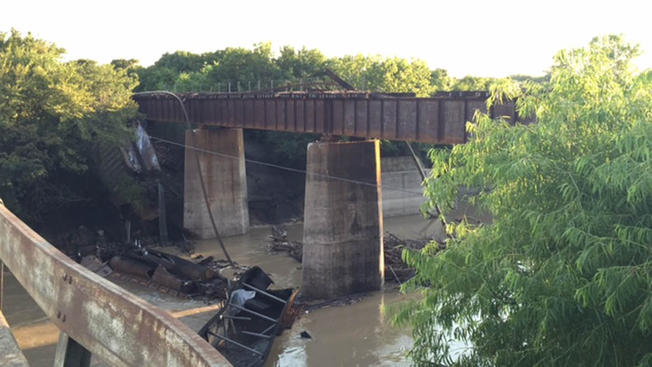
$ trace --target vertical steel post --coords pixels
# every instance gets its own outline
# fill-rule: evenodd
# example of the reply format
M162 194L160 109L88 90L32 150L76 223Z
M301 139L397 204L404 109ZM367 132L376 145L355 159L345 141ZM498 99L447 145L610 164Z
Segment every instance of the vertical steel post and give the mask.
M91 356L91 352L73 339L69 337L66 333L62 332L60 334L55 356L54 367L90 367Z
M126 242L127 244L131 244L131 221L129 220L128 219L125 223L126 238Z
M168 240L168 233L166 211L164 189L163 185L158 181L158 197L159 219L159 229L160 241L162 245L167 244Z

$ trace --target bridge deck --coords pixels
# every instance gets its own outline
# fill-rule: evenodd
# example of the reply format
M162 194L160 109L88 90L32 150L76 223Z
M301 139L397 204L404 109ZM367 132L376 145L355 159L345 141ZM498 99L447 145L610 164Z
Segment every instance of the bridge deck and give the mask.
M179 94L185 105L192 123L228 127L297 132L409 141L438 144L459 144L466 142L465 123L472 119L476 109L486 113L486 101L488 94L484 92L454 92L431 98L399 97L373 93L343 92L232 93L195 93ZM177 100L168 95L152 93L133 96L140 107L140 111L146 114L148 119L163 122L184 122L183 113ZM513 121L517 119L513 101L492 107L490 113L497 116L507 116Z

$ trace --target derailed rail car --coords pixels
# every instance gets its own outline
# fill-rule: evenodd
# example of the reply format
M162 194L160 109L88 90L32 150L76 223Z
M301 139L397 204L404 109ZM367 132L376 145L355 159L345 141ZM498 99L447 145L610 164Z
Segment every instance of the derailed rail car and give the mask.
M269 354L274 338L292 324L294 312L293 307L298 291L293 289L271 290L267 288L274 282L256 265L245 272L228 292L228 299L225 306L205 324L199 332L200 336L212 345L236 367L248 367L263 366Z

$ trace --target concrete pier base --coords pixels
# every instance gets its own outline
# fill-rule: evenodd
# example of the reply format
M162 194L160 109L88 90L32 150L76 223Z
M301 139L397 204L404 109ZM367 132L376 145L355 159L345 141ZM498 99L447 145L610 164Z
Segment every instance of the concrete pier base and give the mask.
M319 142L309 144L307 152L307 172L304 210L303 259L303 279L302 290L303 296L309 299L326 299L354 293L380 289L384 275L382 235L382 211L380 149L378 140L350 142ZM364 181L366 185L345 180ZM340 180L324 176L345 178Z
M198 130L191 137L192 132L186 131L185 143L216 154L186 149L185 156L184 187L184 228L202 239L215 238L215 236L204 201L194 154L198 155L210 206L220 235L227 236L246 233L249 226L243 132L243 129L221 128L203 128Z

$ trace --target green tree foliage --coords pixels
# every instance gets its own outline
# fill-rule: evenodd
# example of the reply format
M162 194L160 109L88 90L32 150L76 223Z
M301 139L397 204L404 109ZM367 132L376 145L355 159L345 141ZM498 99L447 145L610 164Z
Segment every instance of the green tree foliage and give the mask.
M253 50L242 48L228 48L216 54L218 55L212 63L204 65L200 70L180 73L176 86L177 91L227 91L229 82L231 85L231 91L241 91L257 89L257 83L261 82L261 88L268 87L270 81L279 78L279 70L273 61L271 43L262 43L255 46Z
M271 43L259 43L253 49L239 48L229 48L199 55L181 51L163 55L152 67L137 69L140 80L139 90L153 90L166 89L176 91L226 91L228 83L231 83L231 91L257 89L259 81L262 88L270 88L272 80L276 87L316 78L328 67L338 75L358 89L365 89L380 92L412 92L420 96L426 96L453 83L444 70L430 71L426 63L420 60L411 61L404 59L362 55L327 58L319 50L302 48L298 51L289 46L282 47L278 56L274 55ZM120 67L129 60L116 60L116 67ZM431 80L437 81L435 86L431 85Z
M449 209L456 199L459 187L485 188L471 199L492 213L493 223L476 226L463 222L452 226L446 250L434 256L434 244L420 253L406 252L403 256L418 272L407 288L421 288L424 297L402 310L396 320L411 324L416 342L410 355L417 366L442 363L467 366L650 366L652 355L652 70L636 75L629 64L638 51L615 35L593 40L586 48L558 52L547 83L505 84L495 90L495 99L506 95L519 96L520 113L537 112L538 124L512 126L482 114L468 128L473 137L467 144L455 146L450 153L432 152L433 171L426 188L430 206L437 204ZM455 338L471 346L460 358L450 361L449 340Z
M459 91L489 91L491 85L497 80L494 78L489 78L470 76L465 76L464 78L455 80L450 87L450 90Z
M136 89L137 91L170 90L178 90L177 86L180 76L199 71L206 66L214 63L222 55L223 51L219 51L200 54L196 54L184 51L177 51L173 53L166 53L152 66L145 68L136 68L140 83ZM120 60L114 60L116 67L120 67L124 61Z
M126 71L129 76L134 80L138 80L138 72L144 68L138 63L140 62L136 59L113 59L110 63L116 71Z
M15 30L9 34L0 34L0 195L6 204L26 219L37 220L42 212L88 199L77 188L83 186L82 178L89 168L92 148L98 140L116 142L126 136L126 121L136 116L136 105L130 98L137 81L124 70L118 71L111 65L97 65L94 61L80 60L66 63L59 61L63 50L51 44L28 35L24 37Z
M447 70L443 69L436 69L431 71L430 85L431 84L434 92L440 91L447 91L451 90L452 86L454 83L455 79L448 74Z
M328 65L328 60L319 50L303 48L297 51L293 48L289 46L283 46L280 51L280 54L274 61L280 71L282 80L298 80L310 78L324 70Z
M330 66L335 73L358 89L382 92L412 92L421 97L427 97L434 91L430 83L431 73L426 62L419 60L410 61L400 58L383 58L379 56L370 56L358 55L354 56L346 56L330 60Z

